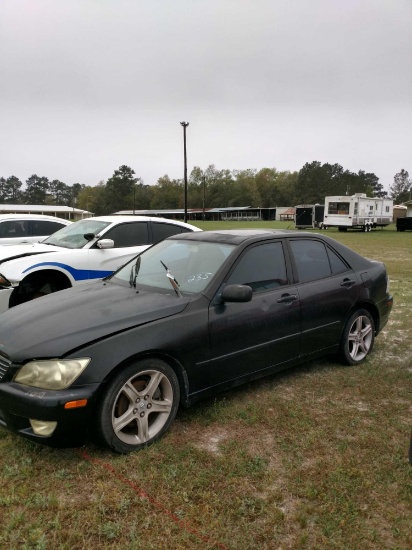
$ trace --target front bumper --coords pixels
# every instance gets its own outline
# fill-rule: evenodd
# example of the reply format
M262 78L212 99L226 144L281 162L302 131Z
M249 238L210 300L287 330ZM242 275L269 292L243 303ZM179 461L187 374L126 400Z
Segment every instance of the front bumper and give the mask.
M96 384L56 391L44 390L33 388L11 382L0 384L0 425L10 431L30 440L52 447L76 447L84 444L89 434L89 428L97 391L101 384ZM57 426L52 435L46 437L35 434L30 423L30 419L52 422L57 422ZM87 405L80 408L64 409L66 403L87 398Z

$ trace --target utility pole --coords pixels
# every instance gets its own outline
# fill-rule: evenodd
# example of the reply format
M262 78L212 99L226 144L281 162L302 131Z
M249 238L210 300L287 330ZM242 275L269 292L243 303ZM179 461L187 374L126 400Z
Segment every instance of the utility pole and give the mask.
M206 179L205 175L202 176L203 182L203 221L205 221L205 187Z
M180 123L183 128L184 138L184 222L187 222L187 189L188 185L187 182L187 161L186 140L186 129L188 125L189 127L189 122L182 122Z

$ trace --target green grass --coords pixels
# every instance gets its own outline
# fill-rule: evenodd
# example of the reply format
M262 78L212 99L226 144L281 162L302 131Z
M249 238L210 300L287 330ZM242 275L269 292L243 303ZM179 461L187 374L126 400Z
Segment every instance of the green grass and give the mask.
M83 449L54 450L36 446L0 429L0 549L37 549L125 548L138 549L319 549L408 549L412 547L412 510L411 471L407 454L412 425L411 394L412 362L412 233L399 233L392 227L368 233L327 230L327 234L371 258L385 261L395 302L390 322L376 340L374 350L362 367L343 367L332 358L321 359L224 393L180 412L171 430L161 441L143 452L119 457L88 445ZM257 227L256 223L240 222L198 223L202 229L214 228ZM259 227L294 227L290 222L262 222Z

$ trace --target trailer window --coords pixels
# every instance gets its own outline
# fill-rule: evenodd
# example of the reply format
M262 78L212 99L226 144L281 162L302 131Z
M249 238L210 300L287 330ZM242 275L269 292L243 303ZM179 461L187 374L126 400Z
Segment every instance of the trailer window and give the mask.
M349 203L339 202L330 202L329 205L328 210L328 214L333 214L348 215L349 213Z

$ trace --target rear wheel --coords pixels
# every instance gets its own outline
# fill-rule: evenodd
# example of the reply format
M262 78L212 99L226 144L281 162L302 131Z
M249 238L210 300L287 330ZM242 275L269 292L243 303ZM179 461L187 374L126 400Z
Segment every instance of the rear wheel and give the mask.
M171 367L159 359L144 359L123 369L113 378L98 405L96 418L98 439L118 453L126 453L138 450L151 444L162 436L170 426L176 415L180 398L180 391L177 376Z
M344 364L355 365L363 361L373 348L375 329L374 320L368 311L364 309L360 309L353 313L346 323L342 336L339 353L341 359Z

